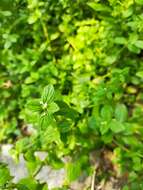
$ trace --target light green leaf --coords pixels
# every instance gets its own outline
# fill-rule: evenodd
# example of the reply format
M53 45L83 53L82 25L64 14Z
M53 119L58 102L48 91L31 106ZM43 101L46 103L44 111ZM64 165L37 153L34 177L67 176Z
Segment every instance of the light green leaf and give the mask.
M36 180L35 180L32 178L23 178L25 179L21 179L18 183L17 185L18 189L19 190L37 190L38 185L37 184Z
M141 40L137 40L134 44L135 46L141 49L143 49L143 41Z
M29 17L28 20L28 24L32 24L36 22L41 16L41 13L37 8L34 13L33 11L32 13Z
M118 44L126 44L127 41L126 38L122 37L116 37L114 40L115 43Z
M123 122L127 120L128 116L128 112L127 107L123 104L117 104L115 110L115 117L118 121Z
M100 125L100 131L102 135L103 135L109 131L109 126L107 122L108 121L102 121Z
M125 129L124 125L118 121L114 119L110 122L109 127L114 133L118 133L124 131Z
M133 13L133 8L131 7L123 11L123 17L126 18L132 15Z
M40 116L39 120L39 124L42 129L44 129L48 127L52 122L53 118L53 116L48 113L42 113L44 114Z
M59 109L58 105L54 102L51 102L48 106L48 112L50 113L54 113L58 111Z
M45 186L41 189L44 190L48 190L48 189L47 185L43 185Z
M32 176L33 172L34 173L39 169L40 161L36 160L32 160L34 161L26 161L26 166L30 175Z
M53 101L55 93L53 85L49 84L49 85L45 87L43 92L42 95L42 99L43 103L49 103Z
M136 77L137 75L138 77L143 78L143 71L140 71L136 73Z
M34 100L30 100L27 104L27 108L30 108L28 109L34 112L40 112L42 110L40 102L40 99L36 99Z
M143 0L135 0L136 3L140 5L143 5Z
M110 7L109 7L105 5L100 3L90 2L86 4L88 5L88 6L92 8L92 9L96 11L109 12L111 11Z
M138 157L136 156L132 158L133 162L133 169L136 171L142 171L142 162L140 157Z
M12 178L10 175L10 173L8 169L5 165L1 164L3 165L0 165L0 186L4 186L8 181L9 183Z
M16 146L15 146L17 153L21 153L26 149L29 144L29 138L25 137L26 138L20 139L16 142Z
M81 167L79 162L75 162L77 163L67 163L66 166L67 180L69 182L71 182L77 179L80 175L81 171Z
M105 59L105 63L109 64L113 64L116 60L117 59L117 55L109 55L111 56L107 56Z
M140 48L139 48L133 44L128 44L128 49L132 52L137 54L140 53Z
M129 187L126 185L125 185L122 190L129 190Z
M101 138L105 144L108 144L112 142L113 138L113 134L111 132L109 133L110 132L106 133L106 134L101 136Z
M26 78L25 83L26 84L28 84L36 82L39 78L39 74L37 73L32 72L29 77Z
M57 128L53 126L49 125L45 130L42 135L41 137L41 141L42 145L46 146L47 145L50 143L55 142L59 144L61 143L60 136L60 134Z
M38 5L38 0L29 0L27 1L28 3L28 8L31 9L36 8Z

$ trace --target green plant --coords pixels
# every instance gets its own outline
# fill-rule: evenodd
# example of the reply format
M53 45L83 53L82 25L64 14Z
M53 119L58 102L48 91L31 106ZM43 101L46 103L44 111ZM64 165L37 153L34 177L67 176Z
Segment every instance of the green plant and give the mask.
M0 68L0 97L1 101L0 114L0 143L13 143L15 146L12 151L13 156L17 160L20 153L23 153L27 163L30 177L16 184L12 183L11 178L7 169L3 164L0 168L0 172L5 173L4 178L0 180L0 187L11 189L15 187L20 189L24 188L31 189L46 189L44 184L40 185L34 178L37 173L43 164L48 164L57 169L64 167L67 171L67 178L65 181L65 186L80 176L83 171L88 175L92 175L94 166L90 164L89 155L92 151L110 150L113 155L112 163L118 166L118 171L121 177L126 176L126 186L120 188L134 190L143 189L142 177L143 143L142 127L143 125L143 53L143 29L142 0L87 0L89 1L81 0L74 1L66 0L1 0L0 5L0 32L1 38L0 45L1 49L0 54L1 59ZM34 152L39 150L46 151L50 154L43 163L34 156ZM62 158L66 156L70 156L71 160L68 164L63 163ZM28 129L29 124L33 126L34 131L29 133ZM106 178L106 172L101 170L101 178ZM30 184L26 188L25 184Z

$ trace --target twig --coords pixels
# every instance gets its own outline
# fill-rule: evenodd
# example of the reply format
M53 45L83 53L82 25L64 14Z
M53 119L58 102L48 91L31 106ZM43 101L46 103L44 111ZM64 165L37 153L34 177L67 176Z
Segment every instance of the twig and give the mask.
M34 173L33 176L34 177L36 177L38 173L39 173L43 166L43 162Z
M91 188L91 190L94 190L95 184L96 171L96 169L95 169L92 177Z

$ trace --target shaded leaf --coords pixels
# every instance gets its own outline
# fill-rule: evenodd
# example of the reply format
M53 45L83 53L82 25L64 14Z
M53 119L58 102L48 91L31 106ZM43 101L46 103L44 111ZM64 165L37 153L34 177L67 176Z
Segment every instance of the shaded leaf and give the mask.
M104 105L101 110L101 116L104 120L109 121L112 119L113 111L112 106L110 105Z
M127 107L123 104L117 104L115 110L115 117L118 121L123 122L127 120L128 116L128 112Z
M109 123L109 127L114 133L118 133L124 131L125 129L124 125L118 121L114 119Z

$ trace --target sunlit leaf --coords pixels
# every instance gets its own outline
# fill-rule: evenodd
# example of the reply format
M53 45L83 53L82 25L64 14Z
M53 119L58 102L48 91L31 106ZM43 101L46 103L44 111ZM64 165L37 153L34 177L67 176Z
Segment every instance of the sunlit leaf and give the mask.
M45 87L42 94L42 100L44 104L45 102L48 103L52 102L54 98L55 93L53 85L49 85Z

